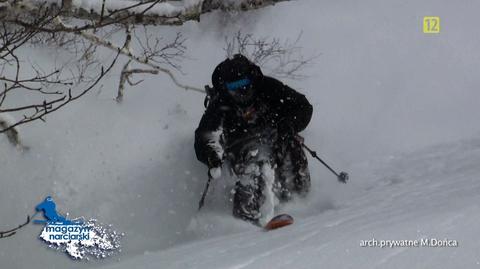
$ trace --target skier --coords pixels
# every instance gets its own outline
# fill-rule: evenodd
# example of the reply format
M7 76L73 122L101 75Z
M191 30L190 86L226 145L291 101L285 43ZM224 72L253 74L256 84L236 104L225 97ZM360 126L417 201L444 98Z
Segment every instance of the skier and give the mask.
M56 205L51 196L47 196L43 202L37 205L35 209L38 213L38 211L43 211L44 217L50 222L54 223L71 224L72 222L56 212Z
M215 93L212 97L195 133L195 148L197 159L208 166L210 176L217 178L221 176L221 168L226 162L239 179L236 184L233 205L233 216L258 224L266 224L261 219L273 217L273 205L266 205L273 201L268 188L272 189L274 200L285 202L291 199L293 193L305 196L311 187L307 159L302 148L302 140L297 134L306 128L311 119L313 108L304 96L274 78L263 75L259 67L239 53L231 59L226 59L217 66L212 75L212 82Z

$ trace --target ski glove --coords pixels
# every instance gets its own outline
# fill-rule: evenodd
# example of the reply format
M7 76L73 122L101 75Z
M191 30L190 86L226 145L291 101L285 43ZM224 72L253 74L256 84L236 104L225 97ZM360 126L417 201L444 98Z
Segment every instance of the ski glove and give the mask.
M208 167L211 168L221 167L223 162L218 156L216 152L211 152L213 153L209 154L208 161Z
M210 168L208 172L210 177L213 179L217 179L221 177L222 173L222 168L220 167L213 167L215 168Z

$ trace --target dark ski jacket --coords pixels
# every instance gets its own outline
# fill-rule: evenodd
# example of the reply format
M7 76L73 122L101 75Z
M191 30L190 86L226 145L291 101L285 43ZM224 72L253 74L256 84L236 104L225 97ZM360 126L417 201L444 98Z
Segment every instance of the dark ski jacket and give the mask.
M195 132L195 151L198 160L208 165L208 159L215 150L213 144L212 137L212 133L221 129L222 131L222 138L219 144L224 148L239 141L244 137L250 135L255 135L261 132L267 128L278 130L290 130L295 133L297 133L305 129L311 120L313 108L304 95L301 94L276 79L263 75L255 85L256 94L254 102L249 112L242 108L237 106L230 97L227 92L220 92L218 97L209 104Z

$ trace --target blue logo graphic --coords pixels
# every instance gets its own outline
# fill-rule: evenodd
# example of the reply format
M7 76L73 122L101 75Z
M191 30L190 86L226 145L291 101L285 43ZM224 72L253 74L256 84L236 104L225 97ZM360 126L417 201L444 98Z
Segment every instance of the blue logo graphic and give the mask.
M58 224L68 225L73 224L82 224L81 220L77 222L73 222L58 214L56 210L56 205L51 196L47 196L43 202L37 205L35 209L38 213L38 211L43 211L43 214L46 219L47 220L34 220L33 222L37 224L53 223Z
M66 253L71 257L75 259L83 259L88 256L92 256L98 258L105 258L119 252L120 246L120 239L124 233L118 233L110 228L111 225L106 227L92 219L84 221L84 217L71 220L59 214L57 211L55 202L51 196L47 196L43 201L35 207L36 213L32 218L39 213L43 211L44 220L33 219L33 223L45 225L40 235L40 239L47 243L49 247Z

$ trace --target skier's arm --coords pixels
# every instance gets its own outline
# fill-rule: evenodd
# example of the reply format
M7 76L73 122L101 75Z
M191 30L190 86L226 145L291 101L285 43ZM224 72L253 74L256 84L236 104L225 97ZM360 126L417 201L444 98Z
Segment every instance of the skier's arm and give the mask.
M221 132L222 116L216 108L212 104L207 110L204 115L203 115L198 127L195 132L195 141L194 145L197 159L210 167L216 167L220 166L223 158L222 154L223 148L220 139Z
M270 101L270 105L276 108L278 115L278 124L279 128L287 127L292 129L293 132L297 133L305 129L309 123L311 119L313 111L313 107L309 102L304 95L297 92L288 86L273 78L265 77L266 86L272 94Z
M312 117L313 112L313 108L304 95L297 92L285 85L285 89L286 101L284 106L281 111L283 115L285 120L289 121L292 125L295 133L297 133L305 129L308 125Z

